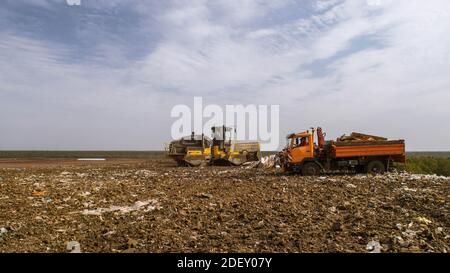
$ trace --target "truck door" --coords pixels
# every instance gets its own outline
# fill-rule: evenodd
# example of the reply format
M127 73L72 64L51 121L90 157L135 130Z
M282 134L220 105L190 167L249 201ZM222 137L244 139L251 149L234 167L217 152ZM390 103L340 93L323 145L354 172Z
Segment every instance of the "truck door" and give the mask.
M300 163L306 158L307 158L311 157L311 145L309 144L310 138L307 136L303 137L298 137L292 138L291 145L291 151L292 163L296 164Z

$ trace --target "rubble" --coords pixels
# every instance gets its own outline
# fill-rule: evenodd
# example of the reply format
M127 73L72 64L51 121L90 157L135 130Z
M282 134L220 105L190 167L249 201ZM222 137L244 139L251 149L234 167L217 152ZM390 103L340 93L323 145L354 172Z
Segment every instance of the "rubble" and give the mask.
M371 241L367 244L366 248L369 253L381 253L382 246L381 246L380 242L376 241Z
M171 160L156 156L134 163L127 162L119 164L111 160L104 162L70 166L35 166L18 171L14 168L0 168L0 175L6 183L0 185L0 252L119 252L357 252L433 252L448 253L450 242L450 190L447 177L393 173L382 175L336 175L313 177L280 174L276 169L227 167L214 166L206 169L177 167Z
M135 172L135 175L146 178L152 177L158 175L158 173L153 171L145 170L139 170Z
M129 206L114 206L114 205L108 208L99 208L91 210L86 209L82 211L82 214L87 215L100 215L104 213L111 212L118 212L122 214L123 214L138 210L143 210L144 212L148 212L156 209L160 209L161 207L159 205L158 201L154 199L149 199L151 200L141 201L136 201L133 205Z
M262 157L259 161L247 162L243 164L243 166L249 169L252 168L263 168L268 169L277 167L276 166L277 155L270 155L270 156Z
M2 227L0 229L0 237L5 234L9 232L8 231L6 228Z
M213 195L211 194L206 193L202 193L197 196L201 198L205 198L209 199L213 198Z
M32 196L39 197L45 196L46 195L46 191L40 190L36 190L32 192Z
M419 223L423 223L423 224L427 225L432 223L432 221L424 217L417 217L416 219Z
M79 242L75 241L71 241L67 243L66 248L70 253L81 253L81 247Z
M132 249L130 248L136 248L138 245L138 241L133 239L129 239L127 243L128 247L128 248Z

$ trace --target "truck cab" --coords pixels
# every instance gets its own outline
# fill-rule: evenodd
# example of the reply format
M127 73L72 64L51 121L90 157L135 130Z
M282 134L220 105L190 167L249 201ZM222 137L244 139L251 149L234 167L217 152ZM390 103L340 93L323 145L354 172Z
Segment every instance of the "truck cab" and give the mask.
M298 163L303 161L309 158L314 158L314 137L313 132L309 131L305 131L307 132L292 134L287 137L288 146L287 150L289 153L291 158L291 162Z
M317 156L317 146L314 142L314 136L315 130L314 129L304 132L291 134L287 136L287 145L283 152L284 163L283 165L286 171L300 172L306 175L315 175L319 174L322 168L321 166L315 159Z

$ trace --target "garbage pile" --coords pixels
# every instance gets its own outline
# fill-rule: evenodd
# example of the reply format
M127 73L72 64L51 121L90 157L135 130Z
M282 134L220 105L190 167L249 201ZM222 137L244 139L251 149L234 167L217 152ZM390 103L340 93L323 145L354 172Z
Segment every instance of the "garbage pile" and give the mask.
M272 155L268 156L262 157L260 161L248 162L244 163L243 166L248 169L254 168L258 168L269 169L279 167L277 163L278 163L278 159L277 155Z
M191 252L372 252L433 252L448 253L450 249L450 190L448 177L394 173L383 175L339 175L312 177L281 174L274 169L263 168L274 164L274 155L262 159L256 170L236 167L178 168L170 159L150 158L138 163L117 164L111 161L73 166L62 166L56 163L53 167L11 168L0 168L0 176L4 179L0 186L0 252Z

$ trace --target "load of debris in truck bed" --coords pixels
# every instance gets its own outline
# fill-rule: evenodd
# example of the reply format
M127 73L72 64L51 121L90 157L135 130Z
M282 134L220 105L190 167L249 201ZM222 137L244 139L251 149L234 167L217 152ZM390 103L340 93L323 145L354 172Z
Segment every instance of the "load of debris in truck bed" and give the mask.
M333 145L341 147L344 146L366 146L371 145L369 146L378 145L387 145L400 144L404 145L405 141L403 140L390 140L387 138L378 136L370 135L354 132L353 132L350 136L344 135L340 137L335 141L333 141Z
M355 142L362 141L360 142L373 141L387 141L388 139L384 137L377 136L364 134L355 132L351 132L353 133L349 136L343 135L335 140L338 142Z

